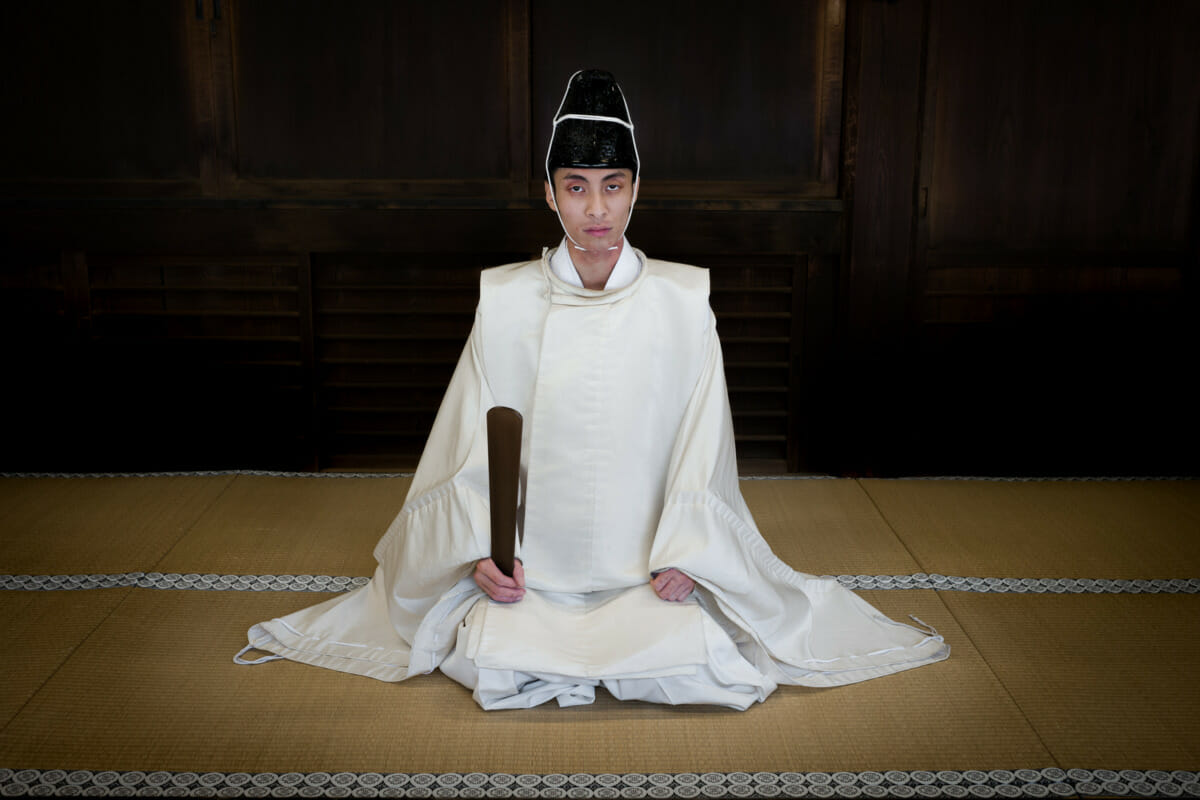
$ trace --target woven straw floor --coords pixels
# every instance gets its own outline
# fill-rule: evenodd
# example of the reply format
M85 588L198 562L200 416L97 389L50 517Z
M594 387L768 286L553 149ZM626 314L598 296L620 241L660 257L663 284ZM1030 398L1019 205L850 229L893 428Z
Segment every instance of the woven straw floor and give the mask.
M744 480L742 489L764 535L783 559L805 572L845 576L868 600L895 619L914 615L941 631L953 650L948 662L829 691L785 687L747 712L617 702L601 692L593 706L485 713L460 686L437 673L393 685L282 661L249 668L231 662L251 624L318 602L374 568L371 549L404 499L408 478L211 474L131 477L0 477L0 664L0 791L249 795L466 796L1043 796L1200 795L1200 481Z

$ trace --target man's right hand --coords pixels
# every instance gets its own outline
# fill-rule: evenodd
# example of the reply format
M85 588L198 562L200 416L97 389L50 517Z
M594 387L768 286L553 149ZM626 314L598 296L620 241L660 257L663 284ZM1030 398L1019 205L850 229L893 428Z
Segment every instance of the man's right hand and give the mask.
M494 601L505 603L512 603L521 600L525 593L525 580L522 563L518 560L514 560L514 573L512 577L504 575L490 557L478 561L474 570L473 577L478 586Z

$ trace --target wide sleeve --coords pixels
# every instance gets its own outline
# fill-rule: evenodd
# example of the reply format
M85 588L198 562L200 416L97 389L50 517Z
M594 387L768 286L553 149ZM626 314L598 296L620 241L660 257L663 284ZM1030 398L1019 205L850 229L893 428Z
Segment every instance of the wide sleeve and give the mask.
M392 626L412 643L441 596L471 574L474 563L490 551L490 523L486 437L486 411L494 404L480 358L479 323L477 319L438 411L405 504L375 548L375 555L387 589ZM473 580L467 588L476 590Z
M750 588L750 568L741 536L731 535L751 518L739 491L732 423L720 345L715 328L715 320L710 320L704 332L706 344L702 364L676 436L669 464L664 505L651 552L651 571L672 567L683 569L699 580L709 575L729 590L745 591Z
M941 660L949 653L940 635L891 620L835 580L797 572L777 557L761 535L739 489L733 429L720 346L714 324L709 325L704 362L678 431L672 453L662 514L651 551L651 571L677 567L699 582L700 603L744 633L746 656L782 683L825 686L854 682Z
M452 647L457 624L481 592L470 577L475 561L487 555L490 546L485 413L493 402L480 360L478 317L446 392L403 507L374 550L379 566L368 585L300 611L254 625L248 633L251 646L289 659L390 681L434 670Z

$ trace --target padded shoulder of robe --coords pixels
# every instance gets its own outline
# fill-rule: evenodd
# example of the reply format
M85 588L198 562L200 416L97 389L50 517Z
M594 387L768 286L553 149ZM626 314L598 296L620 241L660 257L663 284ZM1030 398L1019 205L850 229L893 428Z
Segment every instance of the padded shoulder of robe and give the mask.
M939 660L949 652L939 636L891 621L836 582L796 572L774 556L755 526L738 487L731 416L715 319L708 305L708 271L640 257L644 267L629 287L599 292L568 285L554 276L544 252L543 259L484 270L475 322L431 431L405 504L376 548L377 570L369 585L313 607L251 627L248 638L255 647L295 660L392 681L435 669L454 647L456 628L482 594L470 576L474 563L488 553L489 532L485 414L494 405L512 406L526 419L522 449L521 557L530 589L579 593L644 585L653 571L675 566L698 580L701 606L739 639L755 666L778 682L821 686L852 682Z

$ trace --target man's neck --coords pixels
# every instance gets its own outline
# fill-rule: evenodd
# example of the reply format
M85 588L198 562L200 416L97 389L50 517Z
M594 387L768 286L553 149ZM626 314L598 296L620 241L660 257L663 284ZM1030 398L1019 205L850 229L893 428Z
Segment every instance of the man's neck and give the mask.
M568 251L573 265L585 288L595 290L603 290L606 286L609 278L620 256L624 246L624 238L619 246L614 250L597 253L590 251L576 249L573 245L569 245Z

